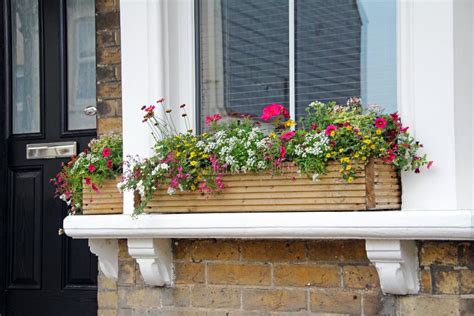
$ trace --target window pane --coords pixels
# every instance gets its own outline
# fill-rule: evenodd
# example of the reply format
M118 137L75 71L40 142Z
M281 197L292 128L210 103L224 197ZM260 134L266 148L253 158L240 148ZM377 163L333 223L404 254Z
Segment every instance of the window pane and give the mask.
M201 0L200 5L200 30L201 108L201 121L207 115L218 112L231 117L239 117L244 114L248 115L259 116L262 108L267 104L276 102L288 105L289 86L288 51L288 0L270 0L266 1L244 0Z
M295 74L296 80L296 110L297 116L304 114L304 109L311 101L316 100L324 102L334 100L341 104L345 103L348 97L355 96L362 96L364 105L377 103L382 106L388 111L395 111L397 106L396 87L396 15L395 0L297 0L296 5L296 32L295 36L296 48Z
M91 106L96 106L96 71L95 67L96 63L95 42L95 0L67 0L67 50L68 54L67 58L68 62L68 130L94 129L96 126L96 116L86 116L84 109Z
M12 130L13 134L34 133L40 132L40 78L39 74L40 70L39 59L39 33L38 0L16 0L11 2L12 44Z

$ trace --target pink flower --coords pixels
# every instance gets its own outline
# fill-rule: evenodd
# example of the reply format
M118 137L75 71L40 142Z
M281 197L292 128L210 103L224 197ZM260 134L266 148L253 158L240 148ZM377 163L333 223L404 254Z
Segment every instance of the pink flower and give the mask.
M261 120L267 121L271 119L280 115L282 115L286 118L289 118L289 113L283 105L275 103L268 105L262 110Z
M105 147L102 152L103 157L105 157L105 158L109 157L111 152L109 148L107 147Z
M92 164L91 163L88 167L89 172L93 173L96 169L96 166Z
M337 130L337 127L335 125L331 124L332 125L328 125L325 130L325 134L326 136L330 136L332 132Z
M375 126L380 129L384 129L385 128L387 123L384 117L379 117L375 119Z
M399 118L399 116L397 112L395 112L391 114L390 115L393 121L398 122Z
M286 148L284 146L280 146L280 157L281 159L285 158L286 154Z
M293 136L294 138L295 132L293 131L288 131L290 132L286 132L281 135L280 138L284 140L289 141Z
M86 185L90 185L91 183L91 178L90 177L86 177L85 179L85 183Z
M216 122L220 120L221 119L223 118L218 114L215 114L211 116L207 116L205 120L206 127L207 126L211 126L209 125L213 122Z
M434 162L433 161L429 161L427 165L427 169L430 169L432 166Z
M112 160L108 160L107 163L107 168L112 169L113 165L113 164Z

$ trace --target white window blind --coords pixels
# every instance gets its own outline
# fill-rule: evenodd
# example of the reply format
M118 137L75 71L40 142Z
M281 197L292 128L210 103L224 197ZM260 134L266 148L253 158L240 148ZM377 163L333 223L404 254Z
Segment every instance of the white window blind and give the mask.
M293 111L297 118L304 114L304 109L312 100L333 101L344 104L350 96L362 96L366 104L379 103L388 111L395 111L397 106L396 93L396 0L289 0L199 0L199 27L200 103L201 123L206 115L218 112L228 117L247 115L258 117L263 107L271 103L281 103Z

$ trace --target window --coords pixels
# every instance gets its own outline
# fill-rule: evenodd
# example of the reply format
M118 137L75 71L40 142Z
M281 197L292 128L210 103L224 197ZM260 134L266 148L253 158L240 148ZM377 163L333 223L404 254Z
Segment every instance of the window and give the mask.
M304 109L312 100L329 101L333 100L343 104L350 96L361 96L365 105L378 103L388 112L397 110L396 26L396 0L268 0L264 1L242 0L200 0L198 4L200 87L201 123L205 116L218 112L229 117L239 117L243 115L258 117L264 105L275 102L284 104L297 119L304 114Z

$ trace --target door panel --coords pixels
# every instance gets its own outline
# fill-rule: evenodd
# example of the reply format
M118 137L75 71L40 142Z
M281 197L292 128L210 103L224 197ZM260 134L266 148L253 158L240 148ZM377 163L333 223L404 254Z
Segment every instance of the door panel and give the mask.
M26 145L33 144L72 141L77 142L78 152L84 149L95 133L94 117L86 116L80 103L76 102L74 115L68 115L70 109L68 93L74 93L73 99L95 104L95 98L90 91L86 92L72 88L82 81L89 86L95 85L95 46L89 43L88 55L75 64L74 76L68 75L68 60L78 58L67 49L69 35L67 16L74 12L67 10L68 3L80 0L8 0L2 17L9 28L1 35L9 35L3 45L8 46L5 73L6 108L1 110L9 119L4 126L9 132L4 142L1 138L2 147L6 142L7 178L0 183L8 194L8 203L1 209L0 220L5 213L7 217L6 234L6 268L0 272L6 274L5 308L7 316L26 315L97 315L97 258L91 254L86 240L73 240L64 235L57 234L67 213L65 204L54 196L54 187L48 182L59 170L61 163L69 159L41 159L29 160L26 156ZM84 41L95 43L95 31L73 31ZM79 20L94 21L94 13L89 5L89 10L81 10ZM68 128L68 116L73 120L77 130ZM92 70L89 60L92 48L94 56L94 66ZM72 77L77 81L67 82ZM82 120L90 123L81 125Z
M42 211L42 169L38 167L36 168L22 168L10 170L10 182L8 194L10 198L8 219L10 219L9 232L10 230L9 247L10 251L9 270L8 274L10 278L8 287L11 289L41 289L41 260L42 254L41 239L36 237L42 235L41 219Z

